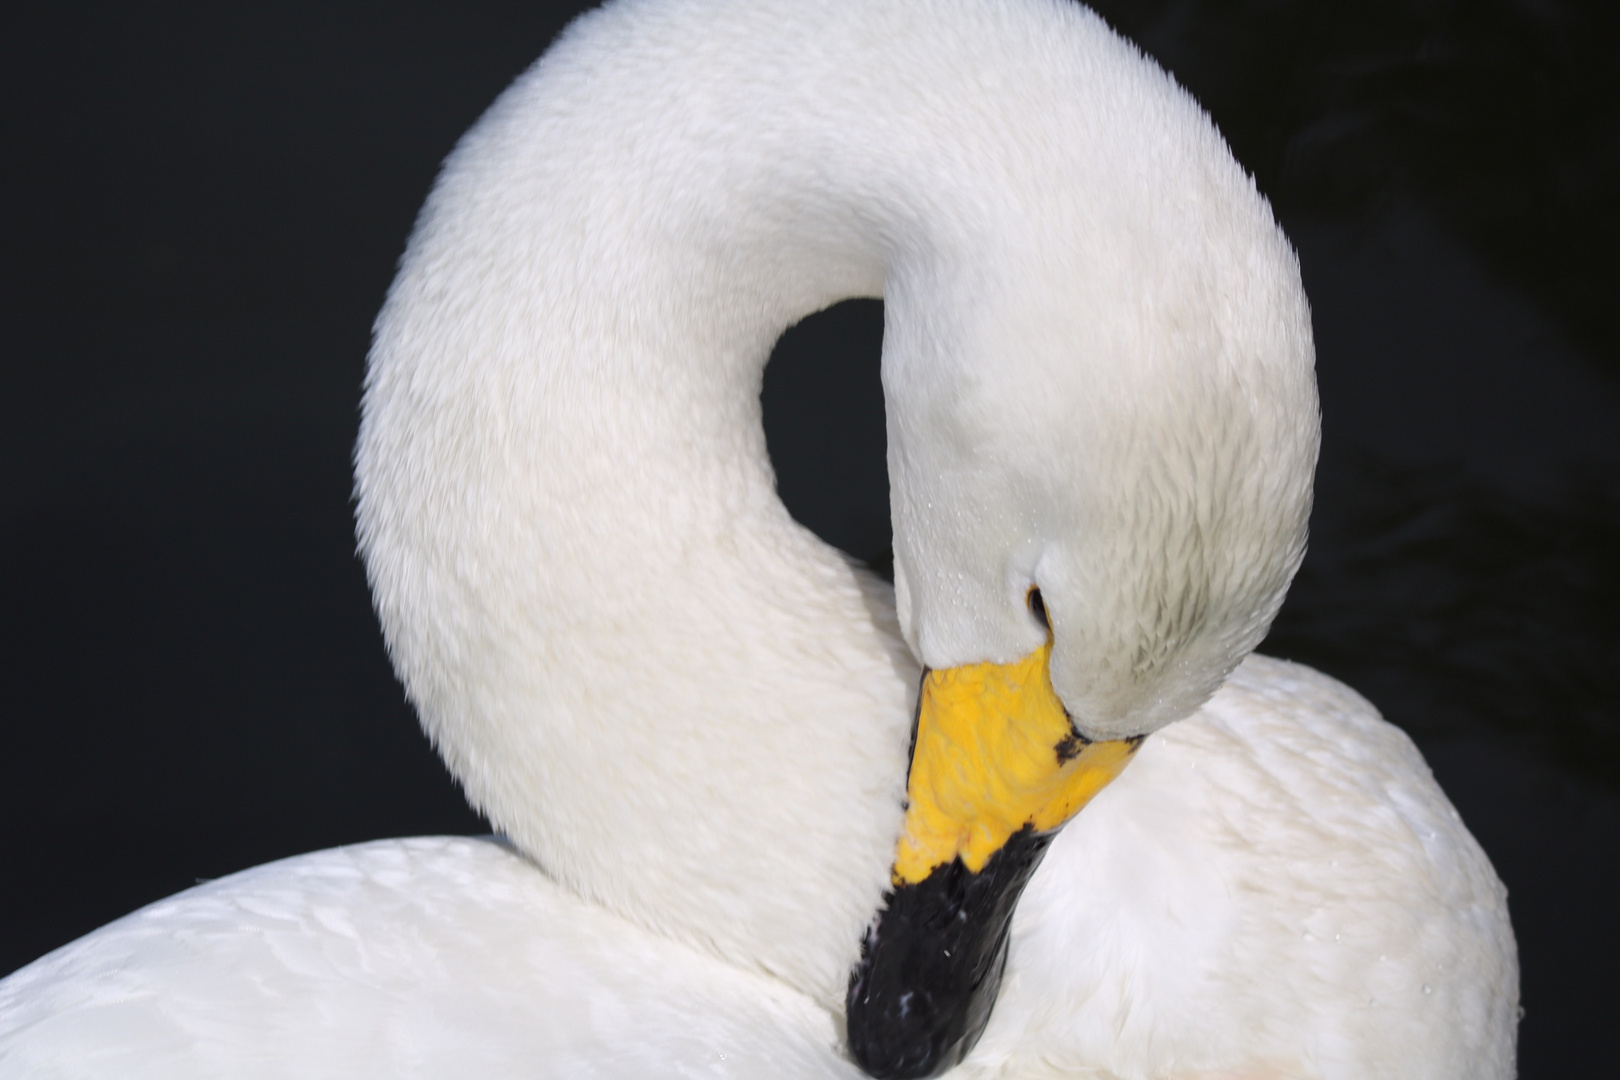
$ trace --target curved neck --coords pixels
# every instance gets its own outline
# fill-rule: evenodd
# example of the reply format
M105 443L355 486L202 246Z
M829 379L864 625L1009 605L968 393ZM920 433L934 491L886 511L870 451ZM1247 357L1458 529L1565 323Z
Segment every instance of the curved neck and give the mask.
M357 465L361 540L392 655L425 726L477 807L561 881L630 917L746 965L776 973L837 1009L864 929L879 906L901 820L915 665L898 635L891 593L792 522L777 499L758 414L760 375L774 340L792 322L843 297L881 293L887 242L859 177L827 175L842 153L846 172L861 173L870 157L845 138L860 115L805 116L814 87L778 88L794 70L747 64L719 81L703 55L728 35L758 41L755 14L661 28L657 13L622 5L589 16L491 109L453 154L423 214L376 330ZM799 78L833 86L841 65L831 56Z
M425 208L377 326L356 459L359 535L392 657L425 726L477 807L563 882L635 919L784 978L833 1006L884 887L901 814L915 664L899 636L891 594L791 522L776 496L759 417L760 372L779 333L802 316L848 296L886 296L884 368L897 551L909 641L930 664L1013 659L1045 640L1021 605L1045 549L1006 538L1011 528L1108 538L1107 531L1019 517L1043 475L1024 476L1028 439L1047 440L1063 470L1137 440L1100 406L1080 424L1053 399L1008 400L1004 387L1058 386L1063 400L1128 401L1182 355L1136 359L1168 307L1204 318L1205 241L1210 198L1270 220L1195 106L1088 11L1070 4L922 4L865 0L812 4L722 0L628 1L584 16L458 145ZM1195 432L1212 399L1248 393L1241 372L1200 396L1169 396L1160 424ZM1106 661L1144 651L1116 628L1142 622L1096 602L1097 652ZM1107 528L1153 528L1113 511L1142 481L1091 484ZM1240 654L1241 641L1197 670L1206 694ZM1142 176L1176 176L1159 198L1143 198ZM1188 667L1169 646L1147 652L1153 664ZM1148 610L1181 610L1157 594L1131 600ZM1102 551L1137 560L1135 538ZM1131 579L1100 563L1099 581Z

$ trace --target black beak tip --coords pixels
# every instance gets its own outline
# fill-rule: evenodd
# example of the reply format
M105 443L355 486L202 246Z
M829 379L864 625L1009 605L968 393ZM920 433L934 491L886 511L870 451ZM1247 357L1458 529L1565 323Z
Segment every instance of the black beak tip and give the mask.
M960 1063L977 1042L990 1018L1005 962L1006 946L1003 938L1000 953L986 979L965 997L921 991L903 991L896 995L870 992L859 977L860 968L852 978L847 1014L851 1055L859 1066L876 1080L918 1080L938 1075Z
M977 873L967 870L959 860L937 868L922 882L897 886L863 944L860 960L852 971L845 1005L850 1055L875 1080L912 1080L935 1076L957 1064L971 1051L987 1025L997 997L1007 956L1009 927L1017 901L1050 842L1052 833L1038 834L1027 828L1014 835Z

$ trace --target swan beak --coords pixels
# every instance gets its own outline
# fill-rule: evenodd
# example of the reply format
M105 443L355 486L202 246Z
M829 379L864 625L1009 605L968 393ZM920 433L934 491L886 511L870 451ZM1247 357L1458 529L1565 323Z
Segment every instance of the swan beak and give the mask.
M845 1010L851 1054L866 1073L882 1079L932 1076L958 1063L979 1039L994 1005L1006 956L1008 929L1017 900L1057 830L1126 767L1142 739L1094 742L1080 735L1050 684L1048 644L1013 664L979 664L925 673L918 703L904 833L897 847L887 905L867 935L860 960L852 974Z

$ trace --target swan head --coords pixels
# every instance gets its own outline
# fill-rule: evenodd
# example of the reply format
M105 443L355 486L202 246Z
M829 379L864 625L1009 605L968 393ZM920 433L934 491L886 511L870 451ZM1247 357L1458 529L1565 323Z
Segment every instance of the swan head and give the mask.
M1122 183L1037 185L1019 201L1039 209L1040 231L998 230L997 256L964 281L936 264L924 288L899 258L886 283L885 377L898 616L907 642L924 665L904 832L896 850L892 891L852 979L848 1017L857 1058L877 1076L925 1075L958 1061L982 1030L996 991L1012 907L1053 834L1123 770L1145 736L1194 712L1262 639L1303 556L1319 433L1309 314L1293 253L1258 194L1219 148L1192 158L1192 176L1129 178L1130 152L1117 154L1134 198L1098 199ZM948 947L912 928L940 926L942 911L960 919Z
M1006 257L976 302L947 301L920 315L901 278L885 340L897 607L904 635L921 661L935 671L980 662L1011 663L1051 642L1050 681L1080 734L1093 741L1143 736L1193 712L1262 639L1303 556L1319 435L1310 317L1292 250L1250 184L1234 166L1220 179L1224 197L1188 200L1185 191L1165 193L1179 203L1109 207L1107 223L1085 222L1085 207L1059 197L1045 220L1078 222L1072 231L1051 228L1031 243L1034 255Z

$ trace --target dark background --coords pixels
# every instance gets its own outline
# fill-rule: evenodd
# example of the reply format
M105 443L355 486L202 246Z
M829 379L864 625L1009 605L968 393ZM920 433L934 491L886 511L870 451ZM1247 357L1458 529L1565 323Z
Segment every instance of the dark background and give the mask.
M542 50L575 9L564 4L458 3L19 4L0 18L4 238L0 334L0 973L193 881L311 849L383 836L482 830L422 737L388 667L353 547L348 468L369 326L438 162L496 94ZM1413 734L1509 886L1523 965L1522 1075L1585 1075L1610 1062L1620 989L1620 359L1615 4L1542 1L1168 0L1101 5L1106 16L1174 72L1210 109L1297 242L1315 316L1326 433L1310 557L1266 648L1345 678ZM811 320L786 338L766 379L767 426L784 496L800 519L857 556L876 557L888 542L877 360L882 308L857 302Z

